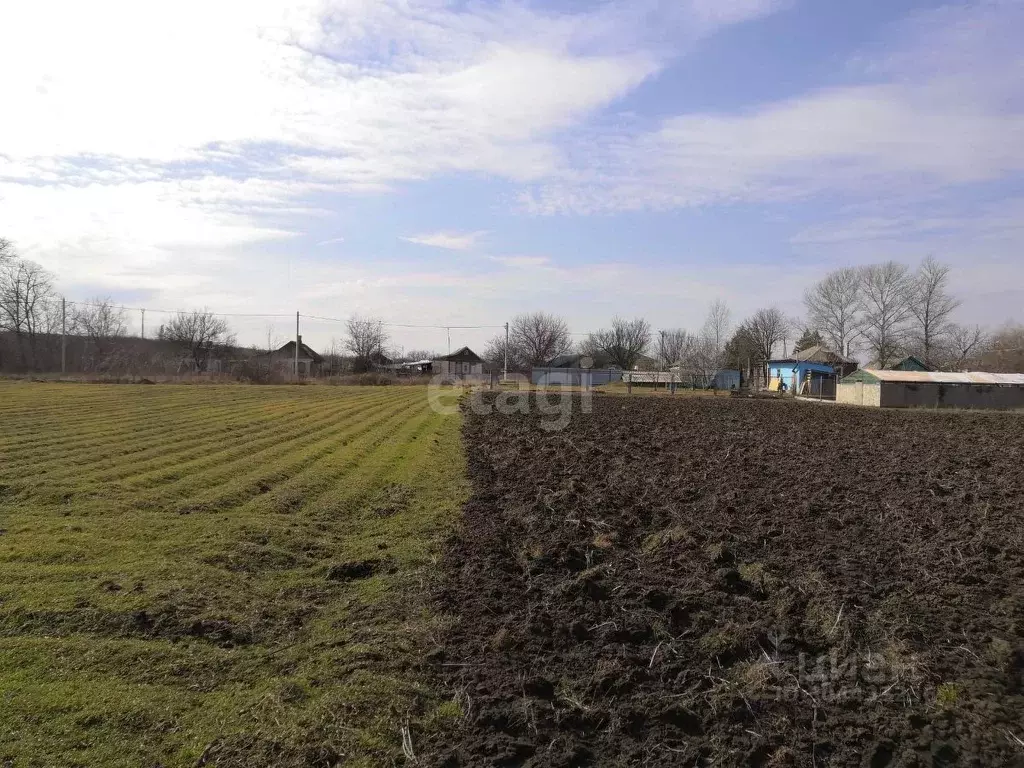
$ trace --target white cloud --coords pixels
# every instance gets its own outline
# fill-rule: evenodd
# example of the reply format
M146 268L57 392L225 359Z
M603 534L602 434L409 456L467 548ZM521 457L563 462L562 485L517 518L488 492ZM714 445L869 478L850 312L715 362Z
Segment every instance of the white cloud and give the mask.
M299 186L259 180L234 181L216 176L183 181L148 181L135 183L44 186L0 182L0 230L17 243L20 251L58 273L65 284L98 283L122 289L158 288L176 282L201 283L211 261L231 259L235 247L292 237L290 230L268 225L267 218L292 208ZM184 271L187 260L203 257L192 265L192 272Z
M826 222L807 227L793 236L791 242L797 255L817 265L823 271L831 267L872 263L892 259L912 265L931 255L952 267L952 291L964 302L957 314L957 321L997 326L1009 319L1024 321L1024 263L1020 258L1024 232L1024 198L1011 197L995 202L969 204L962 199L933 196L923 203L913 199L885 199L853 206Z
M115 286L148 263L164 271L183 249L231 259L230 249L287 236L296 229L295 214L326 215L303 201L321 190L380 191L400 182L451 172L486 173L522 182L549 177L563 162L553 137L617 99L660 69L670 54L659 38L674 29L690 42L723 25L770 12L777 0L732 0L733 14L711 19L704 0L687 0L665 15L658 0L615 0L582 13L544 12L525 3L471 4L460 10L439 0L186 0L170 6L111 0L85 4L70 0L0 4L0 71L17 74L0 78L0 102L9 118L0 122L0 228L26 252L72 281L88 273ZM658 13L666 20L655 36L645 28ZM458 234L440 247L469 247Z
M0 147L13 159L84 156L144 159L161 161L205 159L211 146L245 155L247 145L271 145L322 153L324 174L342 181L387 183L451 168L515 174L519 153L535 167L545 135L614 100L660 68L658 56L643 47L611 51L598 33L611 20L639 19L644 9L620 1L591 14L561 15L537 12L515 4L457 12L435 2L310 0L284 5L266 0L190 0L170 6L142 6L121 0L102 0L86 8L77 2L8 3L0 13L0 68L19 75L0 81L0 99L20 119L0 124ZM745 3L744 18L770 3Z
M565 268L554 258L529 255L487 256L480 273L361 267L286 264L270 247L300 231L297 216L331 216L310 201L340 190L355 194L449 173L485 174L529 185L523 205L537 213L621 211L861 193L868 197L1001 179L1024 170L1023 5L1009 2L966 3L917 15L850 67L862 85L823 90L733 113L679 113L651 129L594 127L594 116L653 76L691 43L725 25L759 17L788 4L771 0L614 0L575 14L544 11L524 2L450 4L439 0L184 0L171 6L104 0L89 4L42 0L0 4L0 71L0 101L11 118L0 123L0 232L61 275L62 287L91 286L149 291L165 307L212 305L223 311L307 311L327 316L353 311L448 322L504 321L508 315L554 298L581 331L615 313L648 313L656 323L689 323L677 307L693 307L697 323L707 296L724 295L741 311L764 294L796 300L814 270L789 271L756 265L657 269L614 263ZM792 243L799 249L834 245L837 258L872 258L847 246L866 236L885 243L886 254L908 254L900 239L932 244L940 234L967 232L955 210L930 215L882 210L808 228ZM455 231L414 234L408 241L455 250L474 249L483 233ZM1018 238L1010 224L971 236Z
M581 155L592 161L559 181L545 184L521 196L526 209L537 213L588 212L613 210L660 209L736 201L780 201L833 191L857 192L925 184L954 185L995 179L1024 170L1024 114L997 114L966 105L942 88L921 92L900 86L866 86L839 89L768 106L751 114L739 116L691 115L666 120L657 131L629 136L598 137Z
M901 28L902 46L873 63L860 59L855 65L885 82L823 90L735 114L693 113L667 118L655 130L595 131L574 147L568 170L521 193L525 210L541 214L672 208L739 201L782 201L824 193L890 193L895 189L918 191L1003 178L1024 171L1024 54L1018 43L1024 33L1024 4L996 2L919 15Z
M548 257L544 256L516 255L501 255L497 256L490 256L489 259L506 267L513 268L522 268L543 267L548 265L552 262Z
M475 248L480 239L486 235L487 231L478 231L465 233L449 232L439 232L422 234L399 238L407 242L450 250L467 251Z

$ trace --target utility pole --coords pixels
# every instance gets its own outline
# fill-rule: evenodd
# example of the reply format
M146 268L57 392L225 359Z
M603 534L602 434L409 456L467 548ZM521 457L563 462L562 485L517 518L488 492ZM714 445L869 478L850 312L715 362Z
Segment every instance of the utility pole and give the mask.
M142 339L145 339L145 310L143 307L141 310L141 335Z
M506 321L505 326L506 336L504 350L504 359L503 380L508 380L508 359L509 337L509 323Z
M61 371L62 375L66 374L66 299L62 296L61 304L62 308L62 334L61 357Z
M298 362L299 358L299 347L301 342L300 329L300 315L298 310L296 313L296 335L295 344L294 367L294 371L295 379L298 380L299 368Z
M666 369L668 368L667 361L665 346L665 330L661 329L660 332L660 337L661 341L660 346L660 355L662 363L662 368ZM654 388L657 389L657 383Z
M447 337L448 355L452 354L451 353L450 329L450 328L451 327L447 328L446 329L447 333Z

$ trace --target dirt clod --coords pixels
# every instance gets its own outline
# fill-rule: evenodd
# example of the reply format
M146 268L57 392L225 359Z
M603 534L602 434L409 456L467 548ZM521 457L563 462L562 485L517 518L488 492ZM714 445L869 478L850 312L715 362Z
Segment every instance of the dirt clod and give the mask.
M363 560L347 562L331 566L328 572L327 579L335 581L354 581L368 578L387 569L389 560L381 558L372 558Z

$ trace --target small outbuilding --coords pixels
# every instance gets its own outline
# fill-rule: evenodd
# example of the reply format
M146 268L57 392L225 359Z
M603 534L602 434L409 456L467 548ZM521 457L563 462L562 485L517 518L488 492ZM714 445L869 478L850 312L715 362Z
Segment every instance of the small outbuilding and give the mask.
M290 341L270 354L271 364L295 373L300 376L317 376L321 371L324 360L322 356L303 342L300 335L296 372L296 341Z
M768 362L769 388L783 390L790 393L830 399L835 397L837 379L856 370L857 362L821 345L815 345L786 357L774 359Z
M403 376L415 376L430 375L433 371L433 361L426 359L421 360L401 362L392 364L387 368L393 371L396 375Z
M467 346L465 346L455 352L431 361L431 369L433 374L455 379L481 379L485 376L484 371L484 361Z
M1024 408L1024 374L1008 374L977 372L966 373L862 369L842 379L837 388L837 403L882 407L930 407L997 408L1005 409Z

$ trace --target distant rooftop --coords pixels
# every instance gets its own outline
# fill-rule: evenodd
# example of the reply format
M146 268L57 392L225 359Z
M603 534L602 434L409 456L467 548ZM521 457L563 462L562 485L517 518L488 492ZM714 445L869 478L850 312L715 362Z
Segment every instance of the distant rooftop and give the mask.
M993 373L983 372L949 372L890 370L870 369L866 368L852 374L843 381L872 380L886 382L909 383L968 384L1015 385L1024 385L1024 374Z

